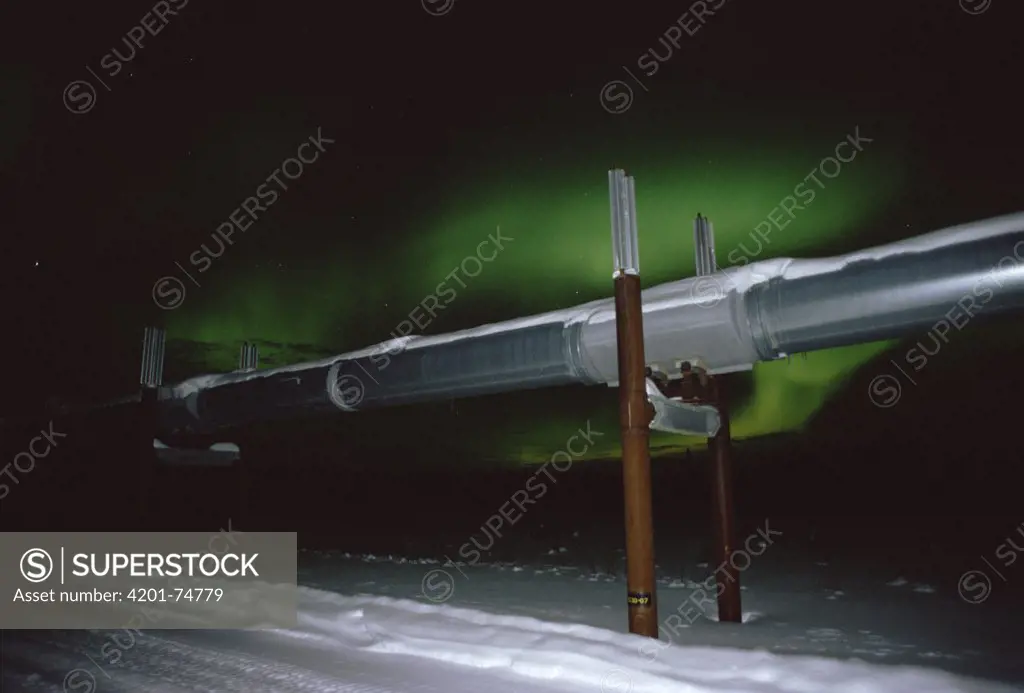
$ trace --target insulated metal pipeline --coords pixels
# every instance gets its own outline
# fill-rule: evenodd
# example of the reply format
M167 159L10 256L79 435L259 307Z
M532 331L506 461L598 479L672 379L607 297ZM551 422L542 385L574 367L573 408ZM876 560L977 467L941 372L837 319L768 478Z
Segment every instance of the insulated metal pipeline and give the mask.
M954 227L904 241L825 260L792 260L747 296L746 307L761 358L892 338L923 329L961 329L975 316L987 316L1024 307L1024 214L1016 214Z
M772 259L653 287L643 292L646 363L673 376L682 361L701 366L713 374L750 369L754 363L801 352L899 337L916 330L961 328L970 319L1024 308L1024 212L946 229L903 241L823 260ZM618 384L614 302L609 298L570 308L437 336L403 338L318 361L252 372L200 376L160 390L161 428L169 432L210 432L218 428L325 411L348 411L572 384Z

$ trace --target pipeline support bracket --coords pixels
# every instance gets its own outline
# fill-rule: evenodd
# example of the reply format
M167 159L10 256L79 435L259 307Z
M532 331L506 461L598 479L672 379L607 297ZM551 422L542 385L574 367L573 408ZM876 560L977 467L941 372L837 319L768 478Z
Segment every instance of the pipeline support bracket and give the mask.
M697 435L705 437L714 437L718 432L721 422L718 409L711 405L686 403L682 398L670 397L663 394L655 380L647 377L646 382L647 397L654 409L654 416L650 423L650 429L670 433L686 435Z

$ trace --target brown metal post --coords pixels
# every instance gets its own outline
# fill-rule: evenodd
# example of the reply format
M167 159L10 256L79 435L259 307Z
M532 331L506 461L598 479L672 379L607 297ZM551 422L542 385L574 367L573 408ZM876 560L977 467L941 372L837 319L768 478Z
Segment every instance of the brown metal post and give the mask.
M731 563L735 550L735 538L731 452L731 437L724 376L712 377L701 369L691 370L687 364L681 385L683 400L694 402L705 400L716 406L719 412L720 426L716 435L708 440L708 447L712 457L713 479L713 517L718 603L720 622L742 622L739 570ZM694 224L694 239L697 276L706 276L717 272L713 226L708 219L698 214Z
M621 170L610 170L608 174L612 232L620 411L626 538L628 620L630 633L658 638L659 626L657 617L653 533L652 492L649 433L655 410L647 398L646 385L647 372L644 344L641 286L639 275L638 241L634 179Z
M733 497L731 446L731 438L724 376L708 377L712 399L719 411L721 425L715 437L708 439L708 447L712 457L713 473L713 521L715 537L715 552L719 621L740 623L742 619L739 571L731 561L735 550L735 521Z
M627 582L629 632L657 638L659 629L657 616L654 555L651 468L649 446L649 425L653 417L653 411L646 394L646 368L643 339L641 286L639 276L621 273L615 279L615 301L616 311L622 453L626 532Z

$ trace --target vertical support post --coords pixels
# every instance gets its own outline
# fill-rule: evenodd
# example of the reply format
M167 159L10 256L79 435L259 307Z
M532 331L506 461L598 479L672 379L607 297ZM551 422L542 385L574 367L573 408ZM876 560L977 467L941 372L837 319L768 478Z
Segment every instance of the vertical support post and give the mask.
M156 455L153 442L157 433L158 411L157 388L142 388L136 429L139 440L137 451L138 458L133 461L135 481L137 485L135 521L130 528L133 531L147 531L151 529L150 524L153 500L152 496L156 483Z
M240 350L238 371L244 372L254 370L258 368L259 361L258 346L254 343L244 342Z
M159 387L162 383L165 352L165 332L162 328L147 327L144 332L142 354L142 361L140 375L140 384L145 390Z
M142 348L142 361L140 375L141 394L138 412L139 419L136 430L141 438L138 449L139 459L135 462L136 480L139 489L136 495L138 504L137 515L137 524L132 528L136 531L147 529L146 522L150 506L150 493L153 486L155 470L155 455L153 451L153 443L158 427L158 389L162 382L164 365L166 336L163 328L147 327L144 333Z
M695 259L697 276L705 276L713 273L717 270L713 226L707 218L698 214L694 224Z
M740 579L739 571L731 562L735 547L735 521L730 423L727 404L726 381L725 375L709 377L713 401L719 411L721 425L715 437L708 439L708 447L712 457L713 515L716 554L715 563L723 567L717 574L718 587L717 594L719 621L740 623L742 619Z
M659 628L657 616L653 529L651 470L649 444L649 425L653 417L653 409L647 398L642 306L639 272L634 180L619 169L608 173L611 210L619 383L620 411L626 534L628 628L631 633L657 638Z
M240 456L233 464L230 473L235 481L236 491L235 516L243 526L247 526L249 522L248 510L249 506L250 482L250 470L244 457ZM247 372L257 369L259 364L259 351L256 343L244 342L241 348L238 371Z
M718 586L717 593L719 622L742 622L741 595L738 570L729 562L735 549L735 520L732 477L731 438L727 401L725 375L707 377L711 403L718 408L721 424L716 436L708 439L708 448L712 458L713 510L713 527L716 565L721 566L721 570L716 571ZM713 228L708 219L698 214L694 224L694 234L696 254L696 272L699 277L716 271Z

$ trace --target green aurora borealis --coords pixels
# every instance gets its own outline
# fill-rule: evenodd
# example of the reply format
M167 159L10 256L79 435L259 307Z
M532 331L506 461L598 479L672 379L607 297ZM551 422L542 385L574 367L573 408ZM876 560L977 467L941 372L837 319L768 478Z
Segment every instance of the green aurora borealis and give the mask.
M188 298L183 308L169 313L167 327L174 338L216 345L203 365L206 372L233 370L241 341L260 341L263 365L281 365L378 343L497 227L513 241L464 288L449 282L458 295L424 332L439 333L573 305L612 294L606 170L620 165L636 178L641 267L645 287L693 274L692 220L699 211L713 221L719 264L726 265L731 251L755 261L781 256L817 258L894 239L869 232L871 226L885 226L885 211L896 203L903 187L903 157L880 140L869 144L831 180L818 175L825 185L784 229L774 229L761 249L751 232L853 130L854 126L772 138L724 139L670 145L648 142L641 152L593 154L568 146L543 157L513 157L510 144L499 151L479 153L478 161L516 161L496 173L464 166L446 194L435 196L430 217L409 220L403 242L352 254L359 241L339 241L337 247L300 249L306 258L301 271L270 272L242 268L233 248L210 274L226 275ZM869 344L825 351L756 366L749 395L733 412L733 436L741 438L800 429L856 369L886 349L888 344ZM596 430L609 431L587 455L604 458L617 454L616 411L607 397L585 397L582 406L543 407L556 395L539 391L510 397L530 404L496 409L511 413L474 428L466 449L508 461L545 461L588 417ZM296 256L288 237L268 226L249 231L244 244L257 246L264 261L272 265L276 251ZM658 455L702 442L655 433L651 449ZM488 410L488 405L457 404L461 410Z

